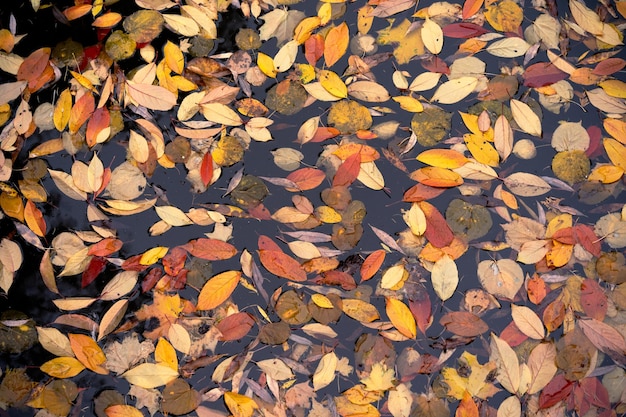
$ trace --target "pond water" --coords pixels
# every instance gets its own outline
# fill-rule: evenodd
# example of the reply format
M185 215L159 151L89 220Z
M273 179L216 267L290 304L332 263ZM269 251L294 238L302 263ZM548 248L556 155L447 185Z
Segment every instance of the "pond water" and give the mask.
M617 56L624 19L624 6L545 2L467 1L463 4L423 1L246 2L139 0L108 2L97 12L98 2L55 1L34 11L30 1L15 2L0 11L2 61L1 98L12 95L3 85L17 81L8 64L43 47L55 48L51 58L61 79L37 89L22 66L16 79L31 83L5 109L3 156L13 167L2 186L0 314L0 415L136 416L140 415L333 416L563 415L612 416L626 411L623 394L626 341L623 191L626 148L623 60ZM73 95L67 108L80 120L78 95L95 98L76 128L27 129L20 126L21 102L34 109L49 101L57 110L71 79ZM72 44L74 53L90 55L98 44L111 54L133 55L104 65L73 67L76 59L60 64ZM212 94L192 117L179 121L181 101L199 92ZM114 76L104 127L92 122L109 75ZM119 126L120 132L90 147L83 142L93 129ZM49 169L34 177L44 195L23 184L40 167ZM92 28L96 16L104 16L116 32ZM151 200L144 212L120 215L143 199ZM114 172L107 190L99 190L106 167ZM35 234L38 212L46 223L40 237ZM186 81L172 69L183 59ZM548 45L555 63L542 71L536 65L549 62ZM13 274L8 262L23 258ZM26 34L11 50L8 40ZM72 174L64 187L59 173ZM140 44L125 52L124 41ZM15 150L6 138L17 137ZM126 174L113 171L125 164Z

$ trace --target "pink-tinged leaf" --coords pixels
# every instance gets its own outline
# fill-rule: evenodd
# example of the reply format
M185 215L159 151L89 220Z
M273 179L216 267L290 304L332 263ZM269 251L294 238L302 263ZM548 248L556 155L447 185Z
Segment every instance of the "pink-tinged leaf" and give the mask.
M586 315L599 321L603 321L606 315L608 307L607 297L602 288L597 281L590 279L585 279L581 286L581 304Z
M528 336L521 332L513 320L504 328L500 335L500 338L508 343L510 347L514 347L519 345L528 339Z
M420 285L415 293L413 293L409 299L409 308L416 321L417 327L424 335L425 333L432 323L433 319L432 312L432 304L428 292L424 286Z
M611 405L607 389L600 381L597 377L588 377L581 380L579 385L576 388L576 394L580 394L586 404L589 409L591 405L601 408L607 409L611 408ZM582 411L580 410L581 415L587 414Z
M201 179L205 187L209 184L213 176L213 161L212 156L210 152L206 152L202 160L200 168L200 173Z
M577 321L578 326L580 327L585 335L594 346L603 352L609 354L626 355L626 342L623 336L613 327L601 321L592 318L590 319L581 319Z
M601 253L601 243L599 239L596 235L594 229L587 225L582 224L578 224L573 227L574 232L574 236L577 242L582 246L589 252L596 257L600 257Z
M454 238L454 236L450 228L442 214L438 211L436 207L427 202L423 201L418 203L426 218L427 226L424 235L433 246L440 248L450 245Z
M168 252L166 256L161 259L161 262L165 271L168 275L177 276L184 267L187 257L187 253L184 248L180 247L174 247Z
M114 238L106 238L89 247L88 255L93 256L98 256L105 257L110 255L118 251L122 248L123 244L121 240Z
M590 159L598 156L603 153L602 138L603 134L599 126L593 125L586 128L588 135L589 133L590 141L589 146L585 152L585 153Z
M532 65L526 68L522 76L524 80L524 85L531 88L534 88L546 86L567 78L568 74L560 70L550 62L540 62Z
M408 202L416 202L428 200L436 197L444 193L447 189L443 188L432 187L419 183L410 188L404 193L403 197L403 201Z
M282 252L282 250L272 239L267 236L264 235L260 235L258 239L258 246L259 250L275 251Z
M315 188L323 182L325 178L325 173L321 170L314 168L305 167L294 171L287 176L287 179L291 181L296 184L297 188L286 188L287 191L296 192L310 190Z
M563 374L558 374L544 387L540 394L539 403L540 410L551 407L568 397L572 391L574 386L574 382L566 380Z
M484 34L490 31L481 26L471 23L464 22L466 23L455 23L447 25L443 28L444 37L455 38L470 39Z
M437 56L434 56L428 59L421 60L421 64L424 69L428 71L437 73L446 74L446 75L450 74L450 70L446 62Z
M143 293L151 290L157 283L163 275L163 271L159 268L152 268L144 277L141 284L141 288Z
M299 262L292 258L288 255L281 251L265 250L259 250L259 255L262 265L271 273L280 277L299 282L306 281L306 273Z
M231 341L240 339L247 335L253 326L255 322L252 316L244 311L230 315L215 325L221 333L220 340L225 341Z
M87 267L82 273L81 286L83 288L87 287L90 284L103 272L106 267L107 262L106 258L98 256L94 256Z
M237 253L237 249L232 245L226 242L220 240L207 238L198 238L200 239L193 240L182 246L186 250L193 256L212 261L229 259Z
M592 71L593 74L603 76L607 76L615 73L622 70L626 66L626 62L624 59L612 57L600 61Z

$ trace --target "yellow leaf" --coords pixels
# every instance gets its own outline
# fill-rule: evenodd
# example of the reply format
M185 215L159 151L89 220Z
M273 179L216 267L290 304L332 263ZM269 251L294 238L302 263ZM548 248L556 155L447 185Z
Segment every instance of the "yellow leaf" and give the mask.
M424 167L415 171L410 174L411 179L428 186L437 187L455 187L462 184L464 182L460 174L445 168L433 167Z
M327 67L330 67L335 63L345 54L349 43L349 31L347 23L343 21L340 25L333 28L327 33L324 44L324 58Z
M335 372L337 368L338 362L338 358L334 352L330 352L322 356L314 373L312 378L313 386L314 391L320 390L330 384L335 378Z
M413 97L407 96L397 96L392 99L401 105L399 106L404 110L411 112L418 113L423 111L423 106L421 102L417 99Z
M31 200L27 200L27 201L24 207L24 218L28 227L34 232L37 236L44 237L46 232L46 223L44 218L41 212L35 205Z
M159 338L155 350L155 361L159 364L170 368L175 371L179 370L178 369L178 364L177 355L175 350L173 346L167 340L163 338Z
M388 268L383 274L381 278L380 284L381 288L395 290L402 288L402 287L409 276L409 274L402 263L399 263Z
M417 236L422 236L426 229L427 224L425 215L423 211L417 203L413 203L410 210L403 214L403 218L409 227L412 233Z
M224 392L224 400L227 407L234 417L251 417L254 413L258 406L256 402L251 398L244 395L233 392Z
M598 181L604 184L607 184L615 182L621 179L625 171L621 168L616 166L606 164L608 165L601 165L594 168L586 180L591 181Z
M605 129L613 138L617 140L623 144L626 144L626 122L618 119L607 118L603 120L603 125Z
M164 257L169 249L168 247L158 246L145 251L142 255L139 262L142 265L151 265L155 263L159 260Z
M79 374L85 367L80 361L73 357L58 357L44 363L40 368L41 371L55 378L70 378Z
M237 286L237 285L241 276L241 271L232 270L223 272L209 279L203 287L198 297L197 310L208 310L216 308L228 299Z
M143 388L149 389L164 385L176 379L179 375L177 371L165 365L149 363L143 363L126 372L122 375L128 382Z
M257 64L262 73L271 78L275 78L277 74L277 69L276 71L274 60L269 56L261 52L258 52L257 60Z
M321 294L315 294L311 295L311 300L319 307L323 308L330 309L334 308L334 306L329 298Z
M279 49L273 60L275 70L278 72L284 72L290 69L294 63L298 52L298 43L293 40L288 42Z
M105 375L108 374L108 370L102 366L106 361L106 356L94 339L86 335L80 334L68 334L72 350L79 361L87 368L99 374Z
M608 156L610 161L616 166L626 171L626 146L614 139L608 138L603 139L603 144Z
M498 370L497 379L506 390L513 394L517 393L520 385L520 365L517 355L508 343L493 333L491 334L490 353L490 361L495 362Z
M327 70L320 70L318 76L319 81L323 88L331 94L336 97L343 98L347 98L348 90L346 86L339 76L334 72Z
M362 379L361 382L365 385L365 389L369 391L387 391L394 387L395 372L393 368L388 368L386 364L382 362L375 362L372 366L371 370L368 376Z
M191 347L191 337L189 333L183 326L178 323L172 323L168 330L168 338L173 347L180 352L186 355L189 354Z
M540 137L542 133L541 121L539 117L527 104L515 99L511 99L510 102L512 114L515 121L523 131L529 134Z
M552 248L546 253L546 261L549 267L553 267L557 268L566 265L569 261L573 253L574 246L570 244L564 244L558 241L553 240L552 244Z
M175 44L168 40L164 47L164 58L166 63L170 70L178 74L181 74L184 68L184 57L182 52L180 48Z
M61 132L66 128L69 121L71 112L72 104L72 95L69 88L62 91L58 99L54 110L53 117L54 124L56 129Z
M420 162L436 167L452 169L462 166L469 161L463 154L455 150L449 149L430 149L420 153L416 158Z
M128 305L129 300L125 299L117 301L113 306L112 305L103 316L99 324L97 341L99 341L105 336L113 331L117 326L120 322L126 312Z
M321 20L319 16L312 16L304 19L295 27L293 39L297 41L300 44L304 44L311 35L313 31L318 28L321 24Z
M144 163L148 160L149 156L149 147L147 141L144 137L133 130L130 130L129 141L129 150L132 157L139 163Z
M358 30L361 35L364 35L368 33L372 26L373 21L374 17L371 13L374 8L370 5L366 5L361 7L358 11L357 20L357 24Z
M417 331L415 319L406 304L399 300L394 298L386 297L386 312L391 322L401 334L408 338L413 339L417 336Z
M354 319L361 322L365 323L369 323L379 318L379 313L375 306L369 303L362 300L356 299L344 299L342 303L342 310L345 314Z
M324 223L331 224L338 223L342 221L342 215L331 207L327 206L320 206L315 209L315 215L320 221Z
M500 32L516 32L523 20L523 9L518 4L511 0L505 0L498 3L494 3L485 9L485 16L490 25L496 30Z
M442 49L444 41L444 37L443 32L441 28L437 23L427 17L421 29L421 35L424 45L431 53L436 55L440 53Z
M486 139L485 135L472 133L470 134L464 134L464 140L468 149L477 162L493 167L497 167L499 163L500 157L497 151L491 143Z

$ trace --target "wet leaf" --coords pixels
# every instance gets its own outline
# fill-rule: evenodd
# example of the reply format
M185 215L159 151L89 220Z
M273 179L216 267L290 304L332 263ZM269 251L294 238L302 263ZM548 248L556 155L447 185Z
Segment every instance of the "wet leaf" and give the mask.
M197 308L199 310L209 310L215 308L228 299L237 286L237 285L242 274L238 271L226 271L215 276L208 280L202 289L198 297Z
M170 367L159 364L147 363L143 363L125 372L122 376L130 383L146 389L153 388L167 384L175 380L178 376L178 372L170 368Z

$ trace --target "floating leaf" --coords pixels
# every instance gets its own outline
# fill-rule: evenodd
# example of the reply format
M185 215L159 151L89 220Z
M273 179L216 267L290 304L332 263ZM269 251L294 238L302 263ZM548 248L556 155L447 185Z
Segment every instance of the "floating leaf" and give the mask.
M227 271L210 278L202 288L198 297L197 308L199 310L209 310L215 308L228 299L236 287L242 274L238 271Z
M127 371L122 375L129 383L148 389L164 385L173 381L178 377L178 372L167 366L159 364L147 363L143 363Z

